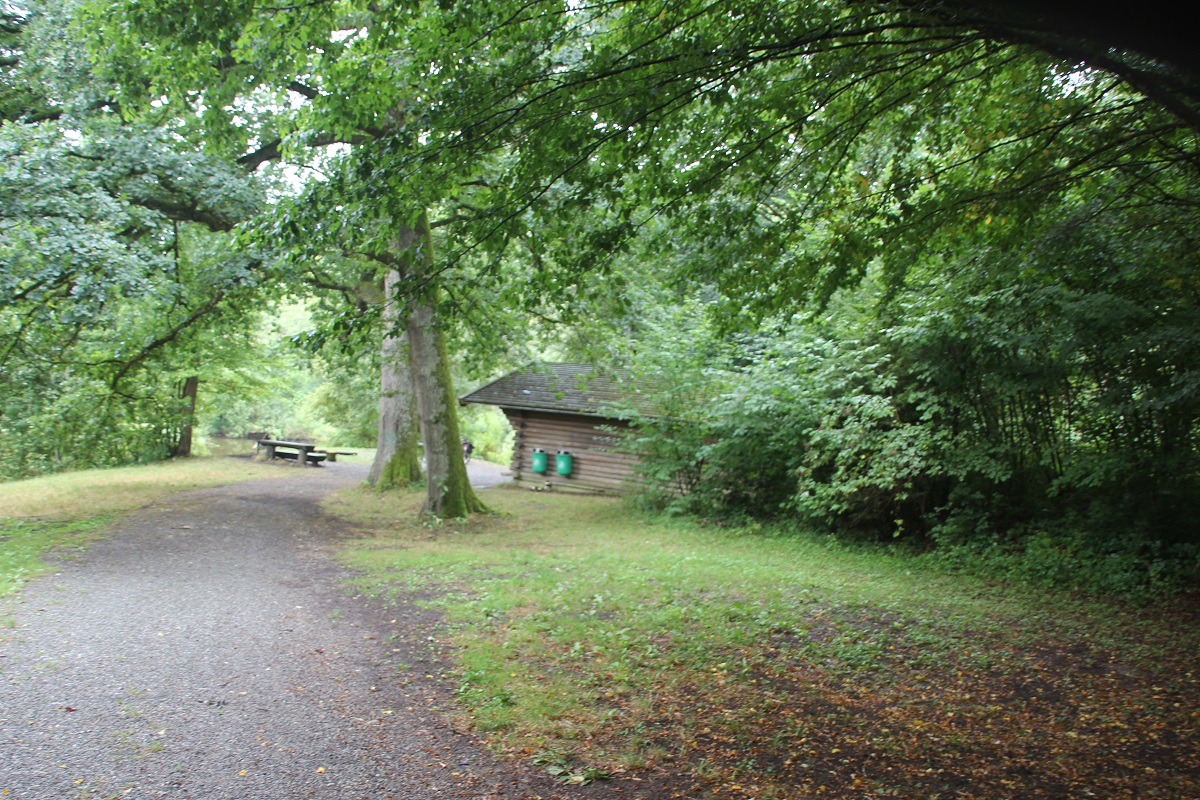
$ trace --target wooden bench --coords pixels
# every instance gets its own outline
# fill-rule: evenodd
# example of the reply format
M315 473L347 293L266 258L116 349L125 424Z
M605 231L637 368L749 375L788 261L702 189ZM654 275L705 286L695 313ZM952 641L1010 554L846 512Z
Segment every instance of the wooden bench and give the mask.
M339 455L347 455L352 456L357 454L356 452L344 451L316 450L312 455L318 455L323 454L329 462L336 462Z
M260 457L264 460L279 458L296 461L300 466L311 464L318 467L328 456L324 453L315 453L316 445L311 443L283 441L279 440L262 439L257 441L256 448Z
M327 460L325 454L313 451L307 454L304 463L316 466ZM300 454L301 453L287 450L279 450L274 453L274 457L286 460L294 461L298 461Z

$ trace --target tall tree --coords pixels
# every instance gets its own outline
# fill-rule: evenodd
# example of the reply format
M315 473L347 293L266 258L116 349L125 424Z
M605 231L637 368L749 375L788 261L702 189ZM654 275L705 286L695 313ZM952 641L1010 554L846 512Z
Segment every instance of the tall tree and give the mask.
M354 247L355 252L409 269L387 279L406 299L409 357L423 364L442 364L446 349L437 347L438 330L414 332L412 319L435 320L435 294L423 290L437 277L424 253L432 253L432 238L418 226L427 209L451 192L466 172L435 182L379 172L381 154L406 147L419 136L424 66L404 58L410 34L403 11L392 12L371 3L320 3L285 9L258 3L197 8L192 3L169 0L159 3L95 4L96 51L115 78L150 76L148 81L123 79L123 107L154 116L168 109L179 117L200 120L205 145L224 151L250 167L287 155L298 158L308 148L339 143L344 149L337 180L327 182L340 193L325 192L327 213L349 204L362 209L370 224L358 230L322 219L317 228L296 233L317 245ZM433 488L426 510L439 515L481 508L463 472L449 467L460 450L454 426L423 418L421 425ZM441 409L452 419L456 414L448 367L413 372L417 395L442 400L417 406Z
M384 490L408 485L421 479L418 422L402 298L397 298L396 284L400 279L392 252L402 252L408 245L397 241L384 254L354 254L351 242L342 237L323 252L302 230L308 230L299 217L311 218L314 227L322 224L313 213L314 202L304 196L284 215L290 223L282 228L272 224L266 236L294 253L298 249L303 255L294 259L292 270L298 285L318 299L318 330L306 333L302 340L309 348L322 351L343 371L363 359L363 349L378 345L378 351L365 360L377 364L375 455L367 480L372 486Z
M422 433L426 442L452 443L452 447L425 447L428 474L425 510L449 517L462 517L485 509L472 492L456 491L457 486L470 486L460 444L460 433L456 411L457 399L453 391L445 336L438 315L438 284L430 280L412 301L407 324L414 388L420 415ZM427 218L423 214L413 234L418 242L405 250L415 262L424 262L419 266L411 264L407 274L431 275L434 262L433 241Z
M257 260L208 245L260 208L261 191L244 173L182 147L173 133L121 122L106 83L97 79L69 31L70 5L44 2L18 12L6 5L3 21L4 72L0 85L0 162L5 175L0 188L0 371L5 390L0 422L9 445L2 471L11 476L60 467L163 457L182 450L189 401L179 399L177 381L200 373L243 337L249 292L258 279Z

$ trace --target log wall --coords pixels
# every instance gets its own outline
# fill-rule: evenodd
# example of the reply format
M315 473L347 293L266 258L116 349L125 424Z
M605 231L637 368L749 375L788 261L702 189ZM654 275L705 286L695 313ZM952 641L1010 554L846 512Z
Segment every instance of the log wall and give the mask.
M602 492L616 493L627 489L634 476L635 457L615 450L614 446L629 425L621 421L589 416L503 409L516 433L511 470L515 481L541 485L548 483L556 487L583 489ZM570 476L559 476L555 469L555 456L559 450L567 450L573 455L573 470ZM535 448L543 448L547 453L548 468L545 474L532 472L532 453Z

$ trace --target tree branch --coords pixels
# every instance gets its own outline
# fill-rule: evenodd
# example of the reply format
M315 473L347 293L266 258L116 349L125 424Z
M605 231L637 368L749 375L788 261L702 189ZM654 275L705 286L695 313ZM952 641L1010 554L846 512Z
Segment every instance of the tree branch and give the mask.
M320 96L319 91L312 87L306 85L297 80L293 80L287 87L288 90L301 95L310 100L315 99Z
M137 354L132 358L124 363L110 382L111 391L117 392L120 382L136 367L143 362L155 351L174 341L178 336L219 305L226 295L225 290L219 290L203 305L195 310L183 321L147 345Z
M236 163L252 171L265 163L282 159L282 139L276 139L265 144L255 151L245 154L237 159ZM343 144L354 146L361 145L378 137L371 135L367 135L352 137L348 139L330 135L318 137L308 143L308 147L319 147Z

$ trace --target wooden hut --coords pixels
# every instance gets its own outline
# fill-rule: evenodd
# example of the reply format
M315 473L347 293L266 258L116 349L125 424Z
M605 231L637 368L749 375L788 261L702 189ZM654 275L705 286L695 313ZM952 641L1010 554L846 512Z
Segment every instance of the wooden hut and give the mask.
M494 405L502 409L516 433L511 471L514 481L540 486L581 489L602 492L621 492L633 478L636 458L616 447L629 424L602 411L609 404L627 404L631 396L637 397L622 374L601 370L593 365L542 362L511 373L460 397L460 403Z

